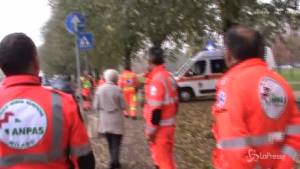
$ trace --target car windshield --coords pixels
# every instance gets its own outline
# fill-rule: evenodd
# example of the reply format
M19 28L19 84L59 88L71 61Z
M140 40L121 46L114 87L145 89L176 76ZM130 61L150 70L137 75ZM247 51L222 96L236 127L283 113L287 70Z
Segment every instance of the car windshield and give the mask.
M187 69L189 69L192 62L192 60L189 60L186 62L181 66L180 67L174 74L176 76L182 75Z

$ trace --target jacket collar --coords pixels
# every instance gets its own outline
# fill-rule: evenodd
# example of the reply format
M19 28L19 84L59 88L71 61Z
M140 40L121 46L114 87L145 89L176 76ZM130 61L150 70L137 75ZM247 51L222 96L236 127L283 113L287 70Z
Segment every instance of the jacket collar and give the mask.
M250 67L256 65L267 66L267 65L264 60L263 60L259 58L250 58L252 59L248 59L243 61L236 64L230 68L229 69L226 73L226 74L234 71L248 67Z
M38 76L28 75L16 75L14 76L9 76L4 79L2 84L5 88L13 86L22 85L41 85L40 78Z
M165 70L165 66L163 65L160 65L156 66L153 68L152 69L150 73L152 74L150 75L152 75L158 72Z

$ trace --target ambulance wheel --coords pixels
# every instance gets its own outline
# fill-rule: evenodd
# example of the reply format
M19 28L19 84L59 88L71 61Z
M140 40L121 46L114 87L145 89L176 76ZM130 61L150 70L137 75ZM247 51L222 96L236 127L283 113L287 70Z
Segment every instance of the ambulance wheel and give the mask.
M179 95L181 96L179 96L181 101L185 102L190 101L193 99L194 95L193 91L191 90L193 89L187 88L184 88L180 89Z

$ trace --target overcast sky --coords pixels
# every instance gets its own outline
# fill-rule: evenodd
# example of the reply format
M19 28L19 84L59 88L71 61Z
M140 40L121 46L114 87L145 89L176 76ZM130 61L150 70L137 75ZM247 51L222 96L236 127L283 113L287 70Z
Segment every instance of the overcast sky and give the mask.
M33 39L37 46L40 46L43 42L41 34L41 29L50 17L51 15L51 9L48 4L48 0L0 0L0 41L6 35L10 33L17 32L24 32ZM270 0L259 0L265 2L270 2Z
M51 9L48 5L48 0L0 0L0 41L6 35L10 33L17 32L22 32L26 34L31 37L37 46L41 45L43 41L41 34L41 29L50 17L51 15Z

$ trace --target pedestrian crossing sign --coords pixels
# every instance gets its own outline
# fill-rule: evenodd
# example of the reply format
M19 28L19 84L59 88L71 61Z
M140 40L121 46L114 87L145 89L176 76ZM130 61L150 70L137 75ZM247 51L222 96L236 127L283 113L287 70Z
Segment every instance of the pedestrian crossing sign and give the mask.
M78 36L77 45L80 50L87 50L93 48L94 48L93 40L93 36L92 33L80 33Z

